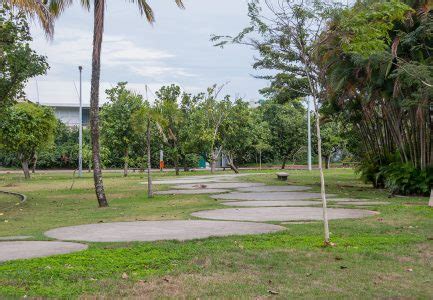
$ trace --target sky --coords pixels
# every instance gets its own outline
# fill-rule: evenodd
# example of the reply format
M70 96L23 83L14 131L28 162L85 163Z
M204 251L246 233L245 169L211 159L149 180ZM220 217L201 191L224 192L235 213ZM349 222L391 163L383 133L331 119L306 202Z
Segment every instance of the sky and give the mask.
M255 52L246 46L230 45L223 49L214 47L210 41L211 34L226 35L234 35L248 25L247 8L247 0L184 0L186 9L182 10L177 7L174 0L148 0L155 13L156 21L152 26L140 14L137 6L127 1L119 1L107 0L102 58L100 101L105 102L105 90L116 85L120 81L127 81L129 88L145 96L145 85L149 86L148 98L152 99L156 90L163 85L177 84L186 92L195 93L206 90L211 85L229 83L224 89L225 94L242 97L248 101L254 102L260 99L258 90L268 84L265 80L253 78L260 73L252 68ZM49 42L37 24L32 24L31 32L34 39L32 47L40 54L47 56L50 69L47 75L31 79L26 88L27 98L44 103L78 104L78 66L83 65L83 103L89 104L90 88L93 15L76 4L71 7L56 21L54 39Z

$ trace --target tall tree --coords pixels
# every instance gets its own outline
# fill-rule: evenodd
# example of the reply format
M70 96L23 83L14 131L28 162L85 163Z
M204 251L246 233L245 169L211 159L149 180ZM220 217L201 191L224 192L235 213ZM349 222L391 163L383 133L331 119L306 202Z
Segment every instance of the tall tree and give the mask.
M13 103L16 100L25 96L23 90L27 80L38 75L45 74L49 67L45 56L38 55L35 51L31 49L29 44L32 40L29 30L29 26L27 21L23 12L13 13L7 6L3 5L0 9L0 103L0 107Z
M387 177L382 175L391 173L382 170L392 163L408 166L407 171L416 168L423 174L433 167L433 121L432 117L433 73L431 49L433 45L433 5L431 1L381 1L359 0L353 7L343 10L328 23L328 28L321 36L318 49L318 58L325 84L327 105L355 128L360 137L361 152L361 162L365 164L364 177L372 181L375 186L385 186L389 183ZM426 187L433 184L428 182L428 177L424 177L425 184L416 192L426 194L430 191ZM395 176L400 176L400 170Z
M279 0L275 2L270 0L250 0L248 14L250 18L250 26L244 29L236 37L216 36L212 38L216 46L223 46L227 44L239 44L251 46L259 52L261 56L254 65L255 68L276 70L285 74L289 80L288 85L292 91L312 97L315 109L318 153L322 203L323 207L324 241L326 245L330 244L325 181L322 164L322 151L319 103L323 99L321 80L318 67L314 60L317 40L324 26L334 12L334 5L329 5L319 1L308 2L291 0Z
M262 102L258 109L261 112L263 120L268 123L271 131L270 139L276 158L282 160L282 169L286 168L286 163L302 148L304 148L307 138L307 134L305 125L306 123L305 119L306 111L304 107L300 105L300 101L294 100L281 104L274 100L269 100Z
M140 136L145 136L146 142L147 169L148 181L148 197L151 198L153 197L153 189L151 171L151 138L152 134L151 131L153 123L157 126L156 127L161 129L160 132L163 136L162 126L165 125L165 121L162 116L157 110L150 106L151 105L147 102L144 103L146 104L133 114L132 119L133 128L136 133Z
M262 155L264 151L267 151L272 149L271 143L271 139L272 135L271 128L268 122L263 119L263 113L258 109L253 109L253 127L252 131L253 135L252 140L252 146L257 153L258 151L259 157L259 169L262 170Z
M212 173L215 173L217 160L220 156L222 151L222 131L223 125L229 113L229 109L231 105L230 96L225 96L222 100L219 99L219 95L222 90L224 85L218 87L215 85L208 88L206 93L201 93L196 96L196 101L198 101L197 107L189 117L191 118L191 143L194 143L198 152L205 156L210 163Z
M102 106L101 113L102 137L103 144L110 144L110 149L119 151L123 156L124 174L125 178L128 174L128 170L129 154L131 149L131 145L135 139L135 133L132 129L132 117L135 112L139 110L143 104L143 97L127 89L127 82L120 82L116 87L106 90L107 97L109 101Z
M179 160L181 148L179 137L180 132L182 124L182 114L179 106L181 93L179 86L173 85L168 86L163 86L156 92L155 109L157 111L161 114L166 121L165 123L165 127L167 134L168 140L168 144L170 148L170 153L173 159L176 175L179 175Z
M253 117L251 108L249 107L249 103L244 101L241 99L237 99L234 103L228 106L228 113L223 123L221 134L223 152L230 168L236 173L240 173L236 165L236 160L246 155L252 146L253 140Z
M108 205L104 189L101 167L100 150L100 142L99 138L100 134L99 123L99 91L101 60L101 54L104 26L105 0L94 0L94 19L93 40L92 63L91 89L90 102L90 123L92 142L93 163L94 171L94 182L97 199L100 207L107 207ZM153 11L146 0L131 0L128 2L136 3L141 14L145 16L149 23L153 23L155 20ZM68 0L50 0L50 9L57 15L69 6L74 1ZM91 4L90 0L84 0L80 2L86 9L90 10ZM185 8L181 0L174 0L180 8Z
M0 122L0 147L10 152L15 154L22 164L22 168L26 179L30 179L29 163L35 156L38 152L51 146L54 140L54 136L57 120L52 110L46 107L41 106L28 102L22 102L7 108L1 113Z

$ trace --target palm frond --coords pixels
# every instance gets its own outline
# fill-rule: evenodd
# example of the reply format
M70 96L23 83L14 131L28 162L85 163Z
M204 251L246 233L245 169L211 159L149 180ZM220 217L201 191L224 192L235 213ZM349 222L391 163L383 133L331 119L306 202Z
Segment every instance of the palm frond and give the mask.
M130 0L131 3L137 3L139 10L141 15L145 15L146 18L149 23L153 23L155 20L154 14L152 9L148 3L147 4L147 0Z
M47 5L45 5L42 1L36 0L2 0L4 4L5 4L11 7L14 7L23 12L30 18L32 19L36 18L45 32L47 36L51 38L54 32L54 17L49 10Z
M179 8L184 9L185 9L185 7L182 0L175 0L176 3Z

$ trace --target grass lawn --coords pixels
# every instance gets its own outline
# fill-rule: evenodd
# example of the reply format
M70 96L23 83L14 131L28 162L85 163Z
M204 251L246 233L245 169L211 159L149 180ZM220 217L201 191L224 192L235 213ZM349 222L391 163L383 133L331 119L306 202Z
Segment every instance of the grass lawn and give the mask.
M367 198L393 202L387 206L373 206L381 215L357 220L330 221L331 237L336 247L322 248L322 223L284 225L288 230L273 234L226 237L183 242L170 241L146 243L89 243L89 249L82 252L45 258L7 262L0 265L0 296L93 297L97 296L162 298L167 297L198 298L261 298L266 297L289 298L433 298L433 209L427 206L428 198L404 197L389 198L384 190L375 190L357 180L353 171L346 169L326 171L327 191L343 197ZM206 195L161 195L149 200L146 195L146 186L141 184L143 174L134 174L124 179L121 174L111 173L105 175L105 182L110 208L97 209L90 173L77 180L71 190L71 173L35 174L31 181L26 182L17 174L0 175L0 189L23 193L28 196L27 204L15 205L18 200L0 194L0 236L17 235L32 235L38 240L47 240L42 232L53 228L72 225L114 221L186 219L195 211L225 207ZM318 172L289 171L291 184L312 185L314 190L319 191ZM274 170L265 175L251 175L241 180L279 184L274 178ZM173 176L172 172L155 176ZM204 171L189 174L202 175ZM156 186L166 190L169 186Z

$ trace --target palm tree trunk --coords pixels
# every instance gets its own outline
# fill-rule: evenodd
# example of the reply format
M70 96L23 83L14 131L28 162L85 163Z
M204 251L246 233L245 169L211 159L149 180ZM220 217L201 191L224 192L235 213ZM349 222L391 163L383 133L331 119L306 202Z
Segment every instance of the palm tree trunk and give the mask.
M147 128L147 158L148 178L148 197L151 198L153 197L152 176L151 178L151 128L150 119L148 119Z
M104 23L104 18L105 0L94 0L94 23L93 42L92 65L90 108L90 122L92 146L92 151L93 167L95 191L99 207L108 207L108 203L106 197L104 189L101 167L100 152L99 129L99 93L100 71L100 62Z

